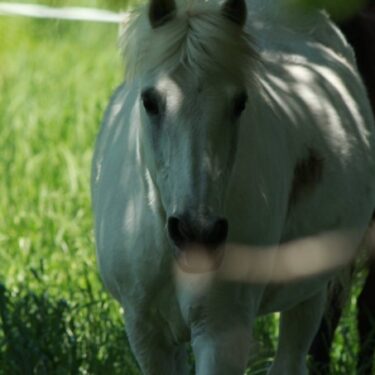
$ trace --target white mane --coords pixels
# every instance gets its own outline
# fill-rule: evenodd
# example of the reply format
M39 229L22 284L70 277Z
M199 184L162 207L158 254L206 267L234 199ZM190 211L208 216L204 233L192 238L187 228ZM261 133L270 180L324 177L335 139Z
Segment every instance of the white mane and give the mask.
M159 71L172 71L181 65L192 70L197 75L211 73L217 76L221 74L234 75L238 79L242 81L251 77L251 68L256 60L256 54L253 48L250 36L238 26L224 17L218 4L213 2L196 2L179 5L177 13L174 18L154 30L150 25L147 14L147 6L134 12L127 23L120 32L120 46L126 63L126 78L131 79L144 74L155 73Z

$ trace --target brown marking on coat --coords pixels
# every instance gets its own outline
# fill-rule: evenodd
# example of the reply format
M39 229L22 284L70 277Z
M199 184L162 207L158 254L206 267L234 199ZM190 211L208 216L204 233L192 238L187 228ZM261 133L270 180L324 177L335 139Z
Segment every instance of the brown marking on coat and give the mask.
M302 196L313 191L316 186L320 183L323 174L324 160L314 149L310 148L307 157L297 162L294 169L294 173L292 185L289 197L289 207L296 205Z

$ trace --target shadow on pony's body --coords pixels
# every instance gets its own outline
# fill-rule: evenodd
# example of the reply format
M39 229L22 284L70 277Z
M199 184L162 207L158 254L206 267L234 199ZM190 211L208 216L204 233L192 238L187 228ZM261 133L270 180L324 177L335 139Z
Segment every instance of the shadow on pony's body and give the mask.
M367 6L363 8L361 12L342 22L339 25L355 52L359 70L366 86L373 111L375 115L375 1L367 1ZM359 335L359 351L357 359L357 373L363 375L373 375L373 359L375 348L375 246L375 237L370 237L368 242L370 257L367 263L367 275L361 292L357 301L357 324ZM330 373L330 351L335 330L339 322L342 313L345 297L343 297L344 291L339 282L332 286L326 313L310 351L313 361L313 374L322 375ZM351 273L356 271L354 265ZM375 218L374 211L373 222Z
M353 257L369 223L375 202L375 175L373 119L365 90L356 70L353 52L324 14L317 12L304 14L284 8L276 1L229 0L220 5L214 2L196 2L180 5L171 0L152 0L149 7L135 13L123 32L121 42L126 62L127 80L115 93L108 107L98 139L93 162L92 190L98 260L101 275L105 285L126 310L126 325L130 343L144 374L187 374L186 343L191 341L198 375L243 374L249 357L251 329L257 316L277 311L282 311L278 349L270 374L306 374L305 358L322 316L327 282L334 276L335 270Z

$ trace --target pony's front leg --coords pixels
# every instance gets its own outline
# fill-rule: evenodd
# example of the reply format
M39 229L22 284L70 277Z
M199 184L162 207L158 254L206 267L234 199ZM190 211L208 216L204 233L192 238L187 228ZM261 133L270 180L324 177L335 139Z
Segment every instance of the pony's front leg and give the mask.
M234 324L219 331L214 332L210 330L203 330L201 333L194 336L192 342L196 365L196 375L243 375L246 369L250 349L251 337L250 339L251 326Z
M309 299L297 305L288 311L282 312L280 322L280 331L277 351L274 362L269 372L269 375L304 375L308 373L306 363L306 359L310 346L319 326L323 314L326 297L325 287L324 289Z
M126 315L126 330L132 350L144 375L188 375L189 371L186 348L185 345L174 343L167 326L161 322L156 325L154 319L139 313Z
M264 290L263 286L250 287L247 285L223 282L216 280L205 289L203 279L193 275L192 279L196 279L198 287L189 289L194 291L199 290L196 295L188 293L189 287L180 289L180 299L182 303L185 319L189 323L191 331L191 342L195 360L195 375L244 375L248 361L252 342L252 328L258 309L260 300ZM193 281L190 286L194 285Z

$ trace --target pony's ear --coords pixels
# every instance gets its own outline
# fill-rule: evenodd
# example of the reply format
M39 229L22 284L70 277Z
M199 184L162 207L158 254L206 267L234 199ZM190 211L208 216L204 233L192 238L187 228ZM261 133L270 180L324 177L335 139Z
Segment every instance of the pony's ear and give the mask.
M245 0L227 0L223 3L222 8L222 14L227 18L241 27L243 27L246 21L247 15L247 9L246 5Z
M176 10L176 6L174 0L150 0L149 11L149 20L152 27L156 28L162 25L172 19L174 15Z

